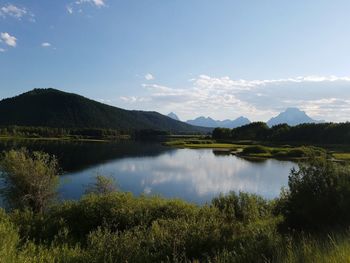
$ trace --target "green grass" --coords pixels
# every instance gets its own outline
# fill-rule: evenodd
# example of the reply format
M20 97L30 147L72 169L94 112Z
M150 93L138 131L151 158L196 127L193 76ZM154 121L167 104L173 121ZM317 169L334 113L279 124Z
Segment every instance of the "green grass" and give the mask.
M214 140L204 139L184 139L180 140L171 140L163 143L163 145L171 147L183 148L200 149L225 149L235 151L239 149L242 149L247 146L245 145L233 143L226 143L218 142Z
M316 239L317 238L302 238L297 242L293 242L293 240L289 240L285 246L281 248L280 252L276 259L276 262L287 263L301 262L310 263L318 262L319 263L329 263L350 262L350 240L349 235L343 235L338 235L325 237Z
M350 153L333 153L333 157L338 160L350 161Z
M229 149L233 150L239 148L239 146L234 144L220 143L214 143L210 144L186 144L185 146L189 148L199 149L201 148L205 148L222 149Z
M324 149L316 147L311 146L291 147L293 146L283 147L272 147L258 145L246 146L240 154L242 156L249 157L266 158L289 159L301 159L306 157L311 154L315 154L319 156L326 153Z
M310 146L265 146L258 144L252 144L252 142L246 142L246 144L243 142L235 143L219 142L214 140L202 139L180 139L176 140L171 140L162 144L170 147L184 148L197 149L226 149L234 154L244 157L257 158L265 158L288 159L301 159L306 157L310 152L314 152L318 154L324 153L326 151L321 148ZM349 161L350 159L350 152L349 154Z
M78 201L64 203L56 206L43 215L36 215L29 212L16 211L9 215L0 209L0 262L12 263L31 262L172 262L220 262L227 263L236 262L241 263L246 262L296 263L300 262L311 263L318 262L323 263L350 262L350 236L348 232L316 237L300 235L295 237L278 233L277 225L282 219L271 214L271 204L258 196L243 194L217 198L213 205L201 207L178 200L169 200L156 197L135 197L127 193L116 193L104 196L90 195Z

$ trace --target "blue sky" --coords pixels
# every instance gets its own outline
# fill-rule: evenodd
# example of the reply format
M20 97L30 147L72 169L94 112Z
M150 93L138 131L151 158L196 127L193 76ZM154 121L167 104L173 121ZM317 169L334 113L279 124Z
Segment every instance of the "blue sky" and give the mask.
M244 115L254 120L266 120L287 107L294 106L299 107L315 118L333 121L347 121L350 113L350 0L295 0L291 1L271 0L120 0L62 0L58 1L36 0L0 0L0 98L9 97L36 88L52 87L75 93L116 106L132 109L155 110L165 114L173 110L184 120L203 115L219 119L232 118Z

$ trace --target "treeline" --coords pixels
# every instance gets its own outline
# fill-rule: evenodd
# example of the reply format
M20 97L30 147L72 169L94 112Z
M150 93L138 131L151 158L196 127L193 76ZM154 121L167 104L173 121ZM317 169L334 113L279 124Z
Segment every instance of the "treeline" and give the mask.
M126 133L121 131L110 129L104 129L82 128L77 129L69 128L63 128L41 127L36 127L14 126L9 126L5 127L0 127L0 136L22 137L39 138L60 138L67 137L79 139L80 138L89 138L93 139L112 138L117 138L121 136L126 135Z
M84 139L114 139L130 137L132 138L141 140L158 139L168 136L172 134L170 131L150 129L132 130L118 130L112 129L90 128L64 128L42 127L18 126L0 126L0 136L7 137L5 136L14 137L37 138L61 138ZM197 132L191 133L183 133L179 132L178 134L191 134L196 135L201 134Z
M350 122L342 123L333 123L311 124L303 124L295 126L290 126L286 124L282 124L271 127L268 127L266 123L260 122L256 122L244 126L233 129L219 128L214 129L212 135L214 139L237 140L250 140L259 141L282 142L308 143L327 144L350 144Z

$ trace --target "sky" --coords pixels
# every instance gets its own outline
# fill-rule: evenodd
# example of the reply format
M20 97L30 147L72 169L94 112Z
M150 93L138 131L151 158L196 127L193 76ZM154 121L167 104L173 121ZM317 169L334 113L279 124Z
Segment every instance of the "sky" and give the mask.
M121 0L0 0L0 98L11 97L35 88L54 88L69 92L77 93L92 99L121 108L157 111L164 114L174 112L183 120L192 119L199 116L209 116L215 119L233 119L243 115L253 120L265 121L288 107L299 107L315 119L338 122L350 121L350 0Z

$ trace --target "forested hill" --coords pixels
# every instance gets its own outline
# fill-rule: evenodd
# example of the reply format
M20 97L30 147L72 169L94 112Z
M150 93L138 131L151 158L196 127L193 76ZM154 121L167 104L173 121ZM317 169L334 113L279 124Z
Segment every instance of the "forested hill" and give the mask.
M208 132L208 129L194 126L175 120L156 112L135 111L131 111L107 105L91 100L79 95L64 92L49 88L51 89L36 89L12 98L4 99L0 102L0 126L16 125L21 126L32 126L70 128L89 128L114 129L124 131L146 130L147 129L166 131L177 133L183 133Z

